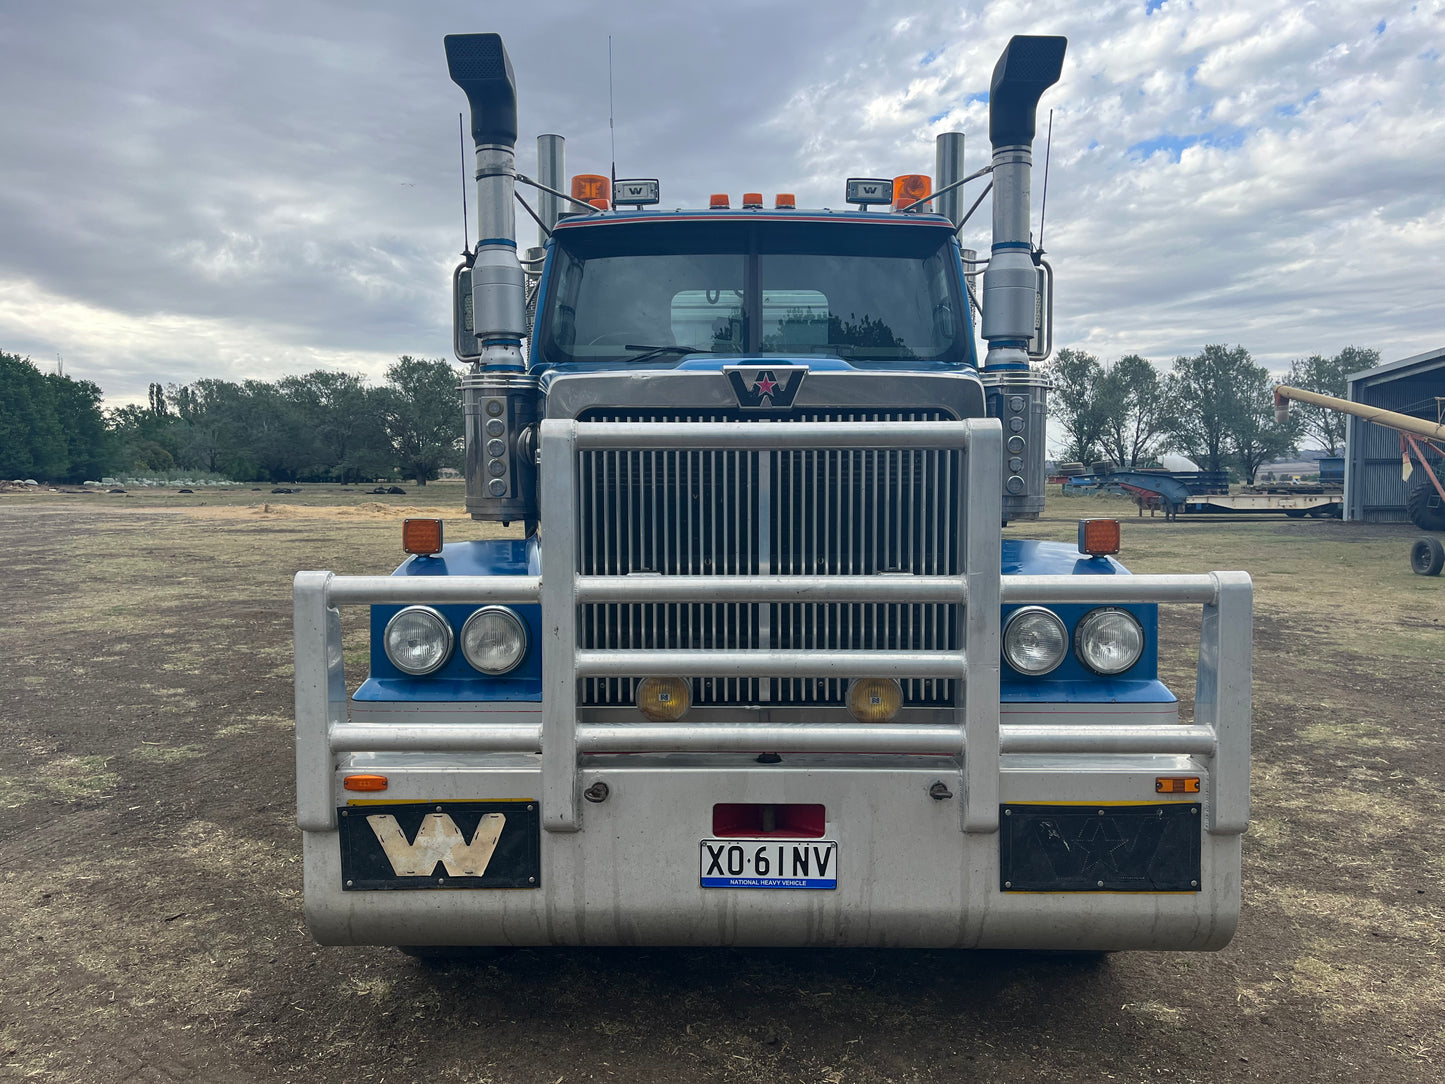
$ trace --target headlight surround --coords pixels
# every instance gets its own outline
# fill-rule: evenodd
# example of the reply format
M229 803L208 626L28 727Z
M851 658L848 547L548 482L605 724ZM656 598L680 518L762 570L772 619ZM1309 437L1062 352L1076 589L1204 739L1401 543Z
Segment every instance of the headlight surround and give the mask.
M1068 632L1061 618L1051 610L1037 606L1023 607L1011 614L1003 634L1003 656L1014 670L1029 676L1041 676L1057 668L1067 655L1069 646Z
M1106 607L1092 610L1081 619L1075 630L1075 651L1081 663L1094 672L1103 675L1115 675L1130 669L1139 661L1145 646L1145 635L1142 625L1132 614L1124 610Z
M453 632L447 620L436 610L423 606L408 606L395 614L387 623L383 636L383 645L387 657L398 670L413 676L425 676L441 668L451 655L453 644Z
M498 676L509 672L517 667L525 657L528 644L527 628L524 622L516 612L505 606L485 606L472 613L462 627L460 643L463 656L472 668L484 674Z

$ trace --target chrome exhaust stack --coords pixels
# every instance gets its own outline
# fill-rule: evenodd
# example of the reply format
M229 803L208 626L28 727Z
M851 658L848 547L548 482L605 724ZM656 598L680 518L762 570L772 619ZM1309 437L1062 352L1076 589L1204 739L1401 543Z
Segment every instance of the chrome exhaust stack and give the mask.
M1005 521L1037 518L1044 506L1048 377L1030 370L1031 341L1038 340L1035 356L1047 356L1041 345L1051 338L1041 300L1044 272L1030 234L1032 143L1035 135L1037 106L1042 93L1060 79L1067 39L1059 36L1014 36L1000 57L993 72L990 91L990 141L992 146L993 236L989 264L984 274L982 330L988 349L982 373L990 416L1000 417L1004 427L1003 511Z
M537 414L537 381L526 374L521 344L528 331L525 278L516 245L514 200L517 127L516 84L509 58L498 34L447 35L444 40L449 74L468 96L476 155L478 241L457 276L458 356L473 364L462 385L466 424L466 508L474 519L508 522L521 519L530 529L537 517L537 484L532 430ZM469 286L471 327L463 325Z

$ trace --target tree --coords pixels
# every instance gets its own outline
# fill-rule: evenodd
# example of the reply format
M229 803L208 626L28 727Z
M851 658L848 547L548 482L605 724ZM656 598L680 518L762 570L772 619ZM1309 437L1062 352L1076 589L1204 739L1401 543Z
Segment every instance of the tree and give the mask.
M463 410L457 375L450 364L441 359L420 359L405 355L386 371L388 386L378 390L377 398L394 453L404 471L415 479L419 487L435 476L441 466L459 465L458 449L463 437Z
M35 478L41 480L58 479L66 473L68 465L67 447L56 405L53 390L31 360L0 351L0 478Z
M1378 350L1348 346L1329 359L1317 354L1291 363L1288 384L1306 390L1342 398L1347 394L1347 375L1374 367L1381 363ZM1347 415L1327 408L1301 402L1291 403L1291 416L1298 414L1304 433L1319 443L1330 457L1343 454Z
M48 373L44 379L49 388L66 447L66 465L57 480L73 483L100 478L111 469L116 453L111 433L106 426L101 407L102 390L97 384Z
M1177 447L1208 470L1223 470L1233 462L1248 481L1261 462L1293 448L1296 438L1295 426L1278 427L1273 424L1272 390L1267 369L1254 363L1248 351L1242 346L1231 348L1219 344L1206 345L1199 355L1177 358L1166 382L1168 432Z
M1049 400L1049 412L1058 420L1069 440L1063 452L1063 459L1088 462L1096 458L1104 436L1104 420L1099 403L1099 393L1105 371L1096 356L1064 347L1058 351L1050 369L1053 386Z
M280 383L283 391L302 415L308 419L314 436L313 447L318 460L307 473L336 476L343 482L377 475L389 467L391 449L375 391L367 388L359 375L318 370L304 376L284 378Z
M1096 398L1096 405L1101 421L1101 441L1106 456L1122 466L1135 467L1153 458L1159 438L1165 430L1166 414L1162 384L1153 365L1139 355L1127 355L1110 366L1104 376Z

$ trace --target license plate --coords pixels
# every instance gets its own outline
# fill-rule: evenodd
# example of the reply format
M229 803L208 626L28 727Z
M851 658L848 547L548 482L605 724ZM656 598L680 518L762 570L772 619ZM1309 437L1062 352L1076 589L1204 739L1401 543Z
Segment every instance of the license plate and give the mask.
M837 842L817 839L703 839L700 844L700 885L709 888L803 889L837 889Z
M513 801L376 803L351 805L338 810L343 886L348 891L447 889L486 889L537 888L540 881L539 839L540 824L536 801Z

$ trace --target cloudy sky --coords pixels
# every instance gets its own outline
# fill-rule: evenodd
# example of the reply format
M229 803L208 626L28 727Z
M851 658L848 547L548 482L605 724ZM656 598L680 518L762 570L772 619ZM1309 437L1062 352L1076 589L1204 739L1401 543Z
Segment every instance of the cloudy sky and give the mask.
M1064 79L1044 96L1035 161L1041 164L1048 108L1055 110L1044 243L1057 270L1056 341L1111 358L1136 351L1163 365L1210 342L1240 343L1276 370L1298 357L1359 344L1392 360L1445 344L1445 0L1385 3L1351 0L1026 0L850 3L846 0L486 3L371 0L232 0L228 3L4 0L0 23L0 348L99 383L111 403L145 399L147 383L278 377L327 366L377 377L398 354L449 355L449 275L463 242L457 115L466 102L445 71L445 32L500 31L518 76L520 107L519 169L534 172L536 133L566 135L569 172L608 172L608 34L612 39L618 176L660 176L665 206L696 205L714 191L795 191L802 206L840 206L846 176L931 172L937 132L964 130L970 170L987 162L986 92L995 57L1014 32L1068 35ZM988 250L987 203L966 230L965 243ZM523 217L522 243L534 243L535 228Z

